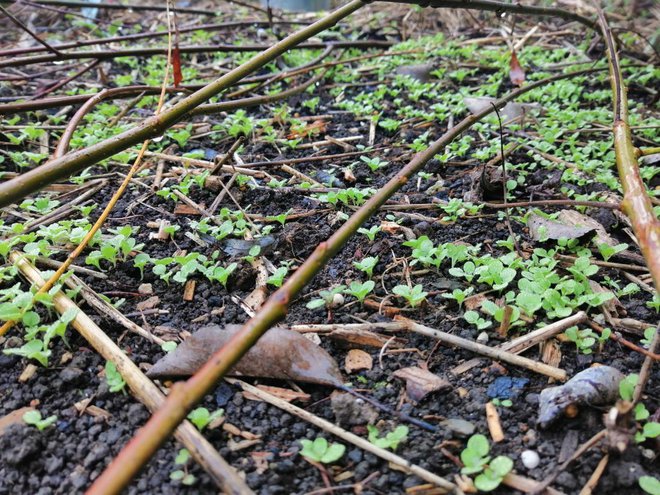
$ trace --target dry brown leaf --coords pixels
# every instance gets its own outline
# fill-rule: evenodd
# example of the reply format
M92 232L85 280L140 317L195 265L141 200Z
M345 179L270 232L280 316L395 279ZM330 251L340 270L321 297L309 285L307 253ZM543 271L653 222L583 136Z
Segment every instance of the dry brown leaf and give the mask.
M406 381L406 392L409 398L415 402L419 401L430 393L451 387L450 383L446 380L428 371L418 367L410 367L397 370L392 375Z
M570 239L576 239L582 237L587 234L595 231L594 225L584 225L580 226L573 223L564 223L542 217L533 213L528 218L527 224L529 229L530 236L533 240L537 241L550 239L557 240L561 238Z
M287 329L276 327L267 331L264 335L247 353L231 371L232 375L285 379L334 386L342 385L343 381L337 364L328 353L298 333ZM231 339L240 329L241 325L229 325L225 327L213 325L201 328L181 343L176 349L159 360L147 373L150 378L185 377L192 375L219 349Z
M518 60L515 50L511 51L510 66L510 71L509 73L511 82L515 85L520 86L525 82L525 73Z
M356 372L356 371L369 370L373 367L373 360L370 354L362 350L358 349L351 349L347 354L345 361L345 371L350 374Z
M34 407L24 407L19 409L15 410L0 418L0 436L4 433L7 428L14 424L22 424L23 420L22 418L25 413L34 410Z

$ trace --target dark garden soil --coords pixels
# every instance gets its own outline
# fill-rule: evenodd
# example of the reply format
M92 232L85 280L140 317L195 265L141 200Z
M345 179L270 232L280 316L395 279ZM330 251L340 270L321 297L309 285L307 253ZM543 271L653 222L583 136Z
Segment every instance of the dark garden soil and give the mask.
M448 370L476 356L471 352L439 345L427 336L398 332L404 351L361 346L373 359L373 368L343 376L356 388L391 408L439 426L435 433L410 425L408 437L395 452L403 458L450 480L461 471L457 461L471 433L489 434L484 405L495 398L505 399L510 391L511 407L497 407L505 439L492 445L492 454L511 457L516 473L539 481L551 474L583 443L603 429L603 415L610 407L581 407L575 418L564 418L546 431L536 425L540 391L549 386L548 377L514 366L487 360L455 377ZM402 244L409 236L427 236L435 245L457 242L480 246L481 253L497 258L510 252L496 242L510 238L506 218L491 208L443 222L444 211L426 205L461 198L474 186L474 174L484 163L468 155L432 161L423 169L435 179L409 181L389 202L392 209L376 212L365 228L397 221L397 230L382 230L372 243L362 234L355 235L293 302L282 325L371 322L375 332L391 337L377 325L391 320L391 314L377 309L381 302L416 322L469 339L483 338L481 330L463 320L464 309L442 295L470 284L449 274L450 263L416 273L425 267L411 264L411 249ZM60 338L53 342L48 367L39 366L29 379L19 379L31 361L0 352L0 418L31 404L45 416L57 415L56 424L41 431L20 422L0 430L0 494L82 494L149 417L147 409L128 393L110 392L103 371L106 362L73 330L67 330L68 346ZM185 235L200 215L180 212L181 203L153 194L151 187L158 159L148 158L149 172L130 187L114 209L103 230L128 225L140 228L135 237L153 259L194 251L210 258L218 250L221 264L239 263L225 288L197 273L190 277L196 284L193 300L183 301L183 284L163 281L147 267L142 278L131 257L114 265L101 261L106 280L78 274L95 292L126 301L118 309L142 327L164 339L178 341L206 324L240 324L250 318L239 302L254 290L258 274L242 256L227 254L228 239L199 242ZM259 442L241 443L244 439L219 427L203 433L257 494L331 493L321 471L300 455L300 439L333 436L271 405L245 397L239 388L223 382L199 404L212 411L223 408L226 423L257 436ZM254 189L247 184L231 187L232 198L248 213L266 217L288 212L295 216L283 225L270 221L275 244L263 253L276 268L286 261L296 267L345 220L337 212L350 215L354 208L320 202L312 192L296 187L297 178L279 188L267 186L268 179L257 178ZM361 136L343 147L332 143L307 149L277 148L252 134L239 156L246 163L343 153L368 144L371 119L354 115L338 105L331 86L345 84L344 100L377 90L380 78L390 85L393 74L378 74L379 58L344 67L363 70L359 79L346 85L338 76L315 88L314 92L286 100L297 117L324 115L325 130L300 142ZM373 155L390 164L374 172L357 156L296 164L292 167L321 182L332 172L331 187L379 188L414 156L408 145L427 130L434 140L448 129L448 121L405 120L386 104L382 119L393 118L404 122L397 131L376 128ZM348 443L344 457L326 469L333 489L364 494L435 493L425 482ZM594 493L642 493L637 480L644 475L660 477L657 438L637 444L633 439L624 453L613 453ZM218 493L218 489L202 469L190 461L184 469L196 479L190 487L170 478L180 446L171 439L157 453L126 492L151 494ZM527 172L509 201L563 199L609 189L600 181L565 181L557 165ZM382 8L368 11L397 21L381 32L358 24L367 18L364 13L334 31L399 42L405 27L413 40L442 28L452 40L447 14L426 11L429 18L402 19L408 10ZM639 373L645 356L612 340L594 346L592 354L579 353L573 343L562 338L560 367L570 376L597 363L613 366L625 374ZM378 256L370 305L359 305L352 296L332 309L309 309L305 306L323 290L366 278L352 263L367 256ZM160 347L100 316L81 300L80 307L145 371L166 353ZM397 369L421 365L450 381L451 389L430 393L417 404L407 398L404 382L392 376ZM552 487L566 494L578 494L605 453L600 445L582 455L558 476ZM251 378L249 382L301 389L311 397L299 406L336 424L328 386ZM620 298L620 313L650 326L657 324L657 311L646 305L653 297L645 290ZM194 133L184 147L171 146L171 155L202 149L208 158L228 150L235 138L196 137ZM638 253L625 224L608 209L591 208L585 213L604 225L609 234ZM535 241L521 219L527 208L511 210L511 226L527 258L535 248L556 248L556 241ZM110 174L106 184L94 197L96 217L117 187L126 166L92 167L90 174ZM629 98L649 108L639 115L638 125L659 117L650 82L631 87ZM391 293L394 285L422 283L428 299L419 308L411 308ZM506 338L498 335L496 325L487 330L487 345L497 345L551 320L540 312L527 325L511 328ZM657 421L660 398L660 369L653 367L642 400ZM343 369L348 351L356 346L320 335L321 345ZM469 39L500 35L495 31L457 15L462 35ZM173 240L155 240L153 222L163 218L180 227ZM193 186L188 195L195 204L211 206L219 191ZM492 385L499 377L525 378L523 389L493 393ZM506 161L514 180L530 159L526 150L518 149ZM629 282L618 268L601 267L593 279L601 283L610 278L623 287ZM471 132L474 148L498 138L497 125ZM477 88L500 69L484 66L470 75L465 84ZM22 86L0 81L1 95L31 94L38 82ZM65 22L36 12L32 22L44 33ZM574 47L581 42L581 33L547 39L545 45ZM23 345L22 330L14 329L0 340L4 350ZM381 412L376 423L381 432L393 430L403 420ZM533 450L541 457L538 467L526 468L520 457L524 450ZM253 119L269 118L278 104L246 110ZM590 80L584 93L609 92L607 79ZM494 300L504 294L474 280L474 291ZM136 306L154 294L160 299L154 310L142 313ZM240 32L242 42L263 42L257 28ZM5 225L23 221L14 207L1 213ZM259 167L277 179L289 181L292 176L276 167ZM18 151L1 133L13 132L0 126L0 149L9 152ZM86 399L102 413L79 412L73 405ZM22 172L5 152L0 167L7 172ZM58 109L38 114L21 114L22 124L54 114ZM211 59L205 54L182 60L200 68ZM115 78L126 68L106 61L103 69ZM624 328L613 328L615 334L640 345L640 336L623 333ZM583 134L579 139L609 142L609 134ZM93 71L73 84L101 84ZM606 99L582 102L584 108L610 107ZM315 112L301 105L310 96L321 97ZM218 124L226 115L213 115L191 121ZM163 19L152 13L140 13L151 27ZM500 96L514 88L506 77L496 91ZM150 112L136 108L127 115L135 122ZM595 62L605 56L599 47L585 55ZM214 36L213 43L237 38L238 32ZM233 200L225 196L219 208L238 209ZM408 64L428 61L424 53L405 59ZM507 54L506 44L501 39L488 46ZM366 424L346 428L366 438ZM541 361L538 347L525 352L525 357ZM602 309L585 307L591 318L602 318ZM152 284L153 294L139 294L140 284ZM647 63L648 58L636 44L636 60ZM422 99L413 104L426 110L435 102ZM548 214L567 207L538 206ZM561 29L559 21L540 28L549 31ZM502 485L494 493L520 493ZM18 35L0 38L8 48ZM51 257L62 262L68 251L62 250ZM19 282L18 278L1 283L3 290ZM57 145L58 131L51 132L50 147ZM138 22L137 12L118 16ZM651 147L653 140L646 138L634 144ZM498 192L485 200L502 201ZM516 26L521 38L528 27ZM166 169L182 164L166 161ZM505 144L515 137L507 130ZM615 256L612 262L631 263Z

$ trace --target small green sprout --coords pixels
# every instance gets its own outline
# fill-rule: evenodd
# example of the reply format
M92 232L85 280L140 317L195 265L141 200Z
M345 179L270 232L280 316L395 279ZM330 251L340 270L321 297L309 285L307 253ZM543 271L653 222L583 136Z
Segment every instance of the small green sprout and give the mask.
M621 252L626 250L628 248L628 244L623 243L615 246L611 246L605 243L600 243L602 244L598 244L598 248L601 255L606 262L612 257Z
M113 362L107 360L105 367L105 374L106 380L108 384L110 392L116 392L123 391L125 394L125 389L126 383Z
M392 290L393 293L407 300L411 307L416 307L421 304L425 300L428 293L423 291L423 287L420 283L411 288L406 285L399 285L395 286Z
M374 257L364 257L360 262L354 261L353 266L366 273L370 279L373 275L373 270L379 260L378 256Z
M319 292L320 298L313 299L307 303L306 307L309 309L317 309L322 307L331 308L335 306L338 299L343 301L343 296L340 296L346 288L344 285L340 285L328 290L322 290Z
M619 382L619 389L620 395L623 400L631 402L633 398L635 388L637 383L639 379L639 375L635 374L630 374Z
M369 442L380 448L387 449L394 451L402 441L406 439L410 429L404 425L400 425L391 432L387 433L384 437L380 437L380 432L374 425L367 425Z
M320 437L318 437L313 441L305 439L299 440L302 446L301 455L311 461L327 464L333 463L340 459L344 454L346 449L345 445L337 443L328 444L327 439Z
M283 283L284 279L288 273L288 266L279 266L275 271L267 280L267 284L269 284L279 288Z
M166 352L168 353L172 352L176 349L178 345L176 342L172 341L167 341L162 343L161 345L161 349Z
M386 167L389 163L388 161L384 161L377 157L370 158L370 157L363 156L359 159L368 165L371 171L374 172L382 168Z
M39 431L42 431L49 426L55 423L57 419L56 415L49 416L48 418L42 419L41 413L37 410L30 410L25 413L22 417L23 421L27 424L35 426Z
M463 318L469 323L476 326L478 330L483 330L490 327L492 324L492 322L481 317L477 311L470 310L465 312Z
M175 459L175 465L181 465L184 469L179 469L174 471L170 473L170 479L176 481L180 481L184 485L189 486L193 485L196 481L196 477L194 475L187 473L186 465L189 461L191 457L190 452L184 448L179 451Z
M638 481L640 488L645 492L651 495L660 495L660 481L656 478L652 476L641 476Z
M492 398L492 402L495 406L506 407L511 407L513 404L511 400L509 399L502 399L494 398L493 400Z
M492 460L488 455L490 448L487 438L483 435L479 434L475 434L468 440L466 448L461 453L460 458L464 465L460 473L468 475L480 473L474 480L476 487L482 491L491 491L498 487L502 480L513 468L513 461L509 458L505 456L499 456Z
M201 431L213 421L223 416L224 412L224 409L219 409L211 413L208 409L203 407L199 407L191 411L188 415L188 419Z
M375 225L369 229L364 228L360 228L358 229L358 233L365 235L369 239L370 243L374 241L377 234L382 230L380 226L379 225Z
M359 302L363 302L367 295L372 292L375 286L375 282L371 280L362 283L355 281L351 282L350 286L345 292L357 298Z
M470 287L466 289L453 289L452 293L448 293L442 294L442 297L449 299L455 299L459 306L461 306L465 299L472 293L474 289L473 287Z

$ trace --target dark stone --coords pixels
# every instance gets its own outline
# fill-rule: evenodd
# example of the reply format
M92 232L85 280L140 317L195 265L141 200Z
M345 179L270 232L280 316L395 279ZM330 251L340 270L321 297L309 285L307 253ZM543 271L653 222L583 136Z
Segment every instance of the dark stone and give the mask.
M518 397L529 382L529 379L504 376L495 379L488 388L487 393L488 397L492 398L507 399L515 399Z

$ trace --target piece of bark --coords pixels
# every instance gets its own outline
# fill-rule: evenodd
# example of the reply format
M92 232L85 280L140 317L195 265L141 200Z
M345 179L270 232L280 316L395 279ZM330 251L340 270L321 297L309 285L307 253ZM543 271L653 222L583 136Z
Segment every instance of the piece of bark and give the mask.
M430 393L451 387L450 383L446 380L428 371L418 367L410 367L397 370L392 375L406 381L406 392L411 401L418 402Z

